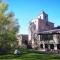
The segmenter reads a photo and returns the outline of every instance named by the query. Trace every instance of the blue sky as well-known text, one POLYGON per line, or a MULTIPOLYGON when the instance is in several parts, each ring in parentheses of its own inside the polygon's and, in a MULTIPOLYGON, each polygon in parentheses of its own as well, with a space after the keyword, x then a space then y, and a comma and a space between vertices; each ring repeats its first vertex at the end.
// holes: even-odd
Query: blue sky
POLYGON ((41 10, 44 10, 49 16, 49 21, 53 22, 54 24, 55 22, 55 26, 56 26, 60 25, 60 0, 4 0, 9 6, 9 11, 13 11, 14 12, 16 17, 18 20, 19 25, 21 26, 20 29, 20 33, 23 34, 28 34, 28 27, 29 21, 32 21, 30 20, 35 18, 40 14, 41 10))

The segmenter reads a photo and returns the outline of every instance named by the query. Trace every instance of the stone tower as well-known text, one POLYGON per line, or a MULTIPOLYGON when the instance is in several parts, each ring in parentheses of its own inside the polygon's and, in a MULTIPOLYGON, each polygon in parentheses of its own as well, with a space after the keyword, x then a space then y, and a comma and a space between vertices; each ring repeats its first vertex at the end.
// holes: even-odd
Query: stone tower
POLYGON ((50 30, 54 28, 54 23, 48 21, 48 14, 47 14, 43 11, 42 11, 39 16, 35 19, 32 20, 29 24, 29 40, 28 38, 29 42, 28 42, 33 48, 37 46, 37 42, 39 41, 36 41, 40 38, 37 38, 37 33, 44 31, 50 30))

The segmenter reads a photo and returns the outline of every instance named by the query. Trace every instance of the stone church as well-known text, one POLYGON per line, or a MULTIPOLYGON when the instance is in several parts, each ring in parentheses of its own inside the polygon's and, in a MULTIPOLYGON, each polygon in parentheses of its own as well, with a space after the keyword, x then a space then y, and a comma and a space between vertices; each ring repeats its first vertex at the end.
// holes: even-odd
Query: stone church
POLYGON ((60 26, 56 27, 54 27, 54 23, 49 21, 48 18, 48 14, 46 14, 43 10, 38 17, 34 19, 31 19, 33 20, 29 22, 29 31, 28 40, 28 44, 34 49, 38 49, 42 51, 53 50, 59 50, 60 48, 60 26))

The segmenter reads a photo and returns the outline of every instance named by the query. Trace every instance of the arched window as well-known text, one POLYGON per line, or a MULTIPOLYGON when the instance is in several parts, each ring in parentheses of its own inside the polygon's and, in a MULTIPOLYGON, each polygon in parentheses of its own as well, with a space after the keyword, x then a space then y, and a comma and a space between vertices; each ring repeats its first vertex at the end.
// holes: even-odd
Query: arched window
POLYGON ((43 44, 40 44, 40 48, 43 48, 43 44))

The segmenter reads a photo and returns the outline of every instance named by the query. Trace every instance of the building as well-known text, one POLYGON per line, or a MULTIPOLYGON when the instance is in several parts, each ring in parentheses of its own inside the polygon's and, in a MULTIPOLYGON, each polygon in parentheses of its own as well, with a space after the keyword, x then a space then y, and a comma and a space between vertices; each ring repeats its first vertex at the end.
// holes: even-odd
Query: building
POLYGON ((60 33, 60 28, 56 27, 54 27, 54 23, 53 23, 48 20, 48 14, 47 14, 43 11, 42 11, 39 16, 35 19, 32 20, 29 24, 29 35, 28 42, 31 46, 32 48, 42 50, 40 51, 53 50, 51 49, 56 50, 60 49, 60 40, 59 42, 60 38, 60 35, 59 37, 60 33))
POLYGON ((23 48, 27 48, 28 42, 28 35, 24 34, 20 34, 22 35, 18 35, 17 38, 18 42, 18 46, 23 48))

